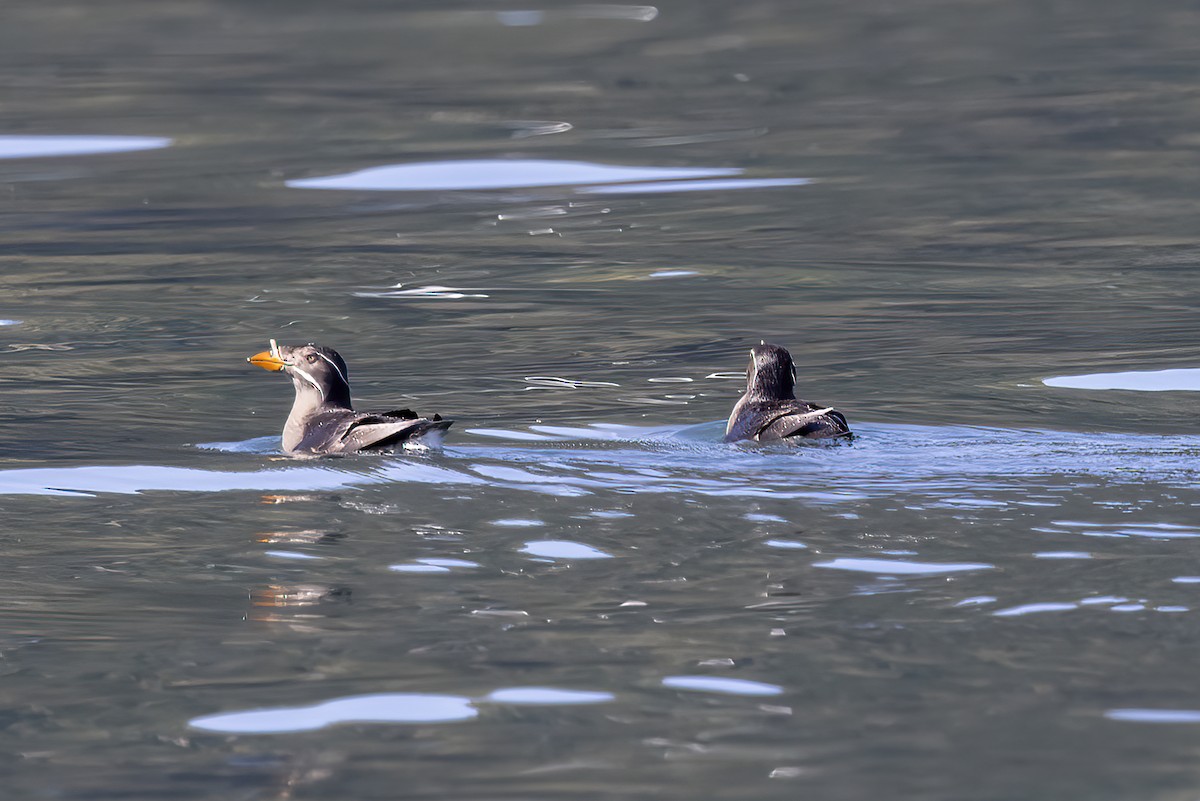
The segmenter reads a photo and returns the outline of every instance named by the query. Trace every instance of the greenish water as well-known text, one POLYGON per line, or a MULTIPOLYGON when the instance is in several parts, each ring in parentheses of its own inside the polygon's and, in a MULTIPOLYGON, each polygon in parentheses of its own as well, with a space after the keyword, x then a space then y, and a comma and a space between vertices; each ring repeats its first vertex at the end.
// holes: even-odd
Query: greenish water
POLYGON ((516 7, 496 4, 148 2, 42 4, 16 0, 0 13, 0 543, 1 758, 12 798, 861 799, 1189 798, 1197 783, 1200 488, 1194 397, 1136 374, 1197 367, 1197 13, 1184 4, 910 2, 890 6, 776 2, 516 7), (292 395, 287 382, 244 363, 269 340, 327 343, 346 356, 360 407, 410 407, 457 420, 442 453, 320 460, 283 459, 276 444, 292 395), (843 410, 859 436, 847 446, 757 449, 719 444, 749 346, 763 337, 792 349, 802 396, 843 410))

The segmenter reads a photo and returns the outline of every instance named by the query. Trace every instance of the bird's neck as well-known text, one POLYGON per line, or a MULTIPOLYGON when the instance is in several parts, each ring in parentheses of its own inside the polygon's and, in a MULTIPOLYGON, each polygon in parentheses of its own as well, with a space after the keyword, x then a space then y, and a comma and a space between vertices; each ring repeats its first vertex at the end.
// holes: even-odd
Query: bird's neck
POLYGON ((295 450, 309 430, 311 418, 320 413, 352 409, 348 388, 341 388, 328 391, 324 398, 321 392, 306 383, 297 382, 294 402, 284 427, 282 444, 285 451, 295 450))
POLYGON ((292 376, 295 396, 290 417, 299 419, 321 411, 341 409, 352 410, 349 386, 343 383, 319 389, 309 382, 298 376, 292 376))
POLYGON ((748 385, 746 395, 757 400, 790 400, 795 399, 794 384, 790 374, 780 375, 758 374, 748 385))

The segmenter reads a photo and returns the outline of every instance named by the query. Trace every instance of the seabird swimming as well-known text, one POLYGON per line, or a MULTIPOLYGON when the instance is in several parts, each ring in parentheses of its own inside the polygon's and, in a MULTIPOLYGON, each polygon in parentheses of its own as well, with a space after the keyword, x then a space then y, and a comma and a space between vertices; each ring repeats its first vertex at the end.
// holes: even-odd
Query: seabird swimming
POLYGON ((295 390, 295 399, 283 431, 282 446, 284 451, 320 454, 335 454, 396 447, 422 447, 439 444, 445 432, 454 423, 435 414, 431 419, 421 417, 409 409, 374 413, 353 411, 347 367, 342 357, 332 349, 311 343, 300 346, 281 346, 271 339, 271 349, 248 357, 248 362, 269 371, 283 371, 291 377, 295 390))
POLYGON ((796 369, 788 350, 762 341, 751 349, 751 358, 747 371, 747 389, 734 407, 728 421, 725 442, 809 439, 825 439, 849 436, 851 432, 843 414, 835 409, 796 399, 794 392, 796 369))

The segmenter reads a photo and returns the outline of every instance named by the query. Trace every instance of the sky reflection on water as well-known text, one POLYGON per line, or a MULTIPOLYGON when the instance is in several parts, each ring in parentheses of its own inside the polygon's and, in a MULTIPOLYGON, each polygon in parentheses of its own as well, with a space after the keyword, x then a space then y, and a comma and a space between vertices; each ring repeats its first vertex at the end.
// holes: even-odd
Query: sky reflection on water
POLYGON ((469 698, 441 695, 406 693, 382 693, 335 699, 310 706, 286 707, 222 713, 195 718, 188 722, 193 729, 231 734, 263 734, 311 731, 346 723, 424 723, 464 721, 477 717, 479 713, 472 705, 469 698))
POLYGON ((599 164, 586 162, 528 159, 505 160, 468 160, 389 165, 369 168, 347 174, 287 181, 288 187, 307 189, 386 191, 483 190, 549 186, 639 182, 735 175, 742 170, 730 168, 643 167, 599 164))
POLYGON ((1176 391, 1200 391, 1200 368, 1178 368, 1155 371, 1133 371, 1084 375, 1051 377, 1043 380, 1044 384, 1051 387, 1092 390, 1123 390, 1153 392, 1176 391))
POLYGON ((172 139, 163 137, 59 135, 16 135, 0 134, 0 159, 36 158, 93 155, 165 148, 172 144, 172 139))

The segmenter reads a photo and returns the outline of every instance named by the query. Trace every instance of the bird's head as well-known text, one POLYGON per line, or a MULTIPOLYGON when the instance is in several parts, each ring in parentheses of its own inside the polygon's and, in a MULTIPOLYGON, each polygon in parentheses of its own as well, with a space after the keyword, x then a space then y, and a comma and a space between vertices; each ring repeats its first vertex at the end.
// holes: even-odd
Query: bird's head
POLYGON ((788 351, 779 346, 762 341, 750 350, 751 357, 747 370, 747 395, 757 400, 781 400, 794 399, 794 390, 796 375, 795 365, 788 351))
POLYGON ((350 389, 347 366, 343 358, 333 349, 311 343, 298 346, 279 345, 271 339, 271 349, 248 357, 248 362, 269 371, 283 371, 292 378, 296 390, 298 402, 301 398, 310 399, 314 406, 331 405, 350 408, 350 389))

